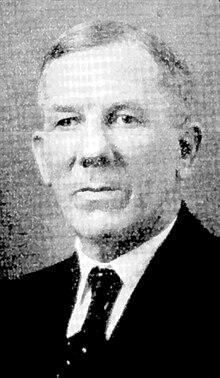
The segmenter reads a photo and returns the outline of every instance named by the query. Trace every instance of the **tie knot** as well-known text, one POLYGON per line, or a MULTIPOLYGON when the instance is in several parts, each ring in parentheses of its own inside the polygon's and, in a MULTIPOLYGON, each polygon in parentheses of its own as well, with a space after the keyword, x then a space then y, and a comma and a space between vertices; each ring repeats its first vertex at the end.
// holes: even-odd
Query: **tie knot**
POLYGON ((110 297, 112 294, 117 295, 122 286, 122 282, 120 278, 117 273, 113 270, 108 268, 101 269, 98 267, 94 267, 91 271, 88 277, 88 282, 91 289, 94 294, 101 289, 109 293, 110 297))

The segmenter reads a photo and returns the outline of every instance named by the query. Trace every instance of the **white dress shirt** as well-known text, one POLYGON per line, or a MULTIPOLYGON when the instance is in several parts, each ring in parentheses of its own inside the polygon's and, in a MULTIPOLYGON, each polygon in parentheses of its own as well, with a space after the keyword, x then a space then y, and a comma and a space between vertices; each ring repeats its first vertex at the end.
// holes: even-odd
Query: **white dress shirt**
POLYGON ((121 316, 132 293, 156 251, 165 239, 171 230, 177 218, 164 230, 158 235, 154 237, 140 246, 121 256, 108 263, 101 263, 90 258, 83 253, 80 239, 76 236, 75 244, 75 248, 78 255, 81 275, 76 302, 68 324, 67 333, 67 337, 71 337, 81 329, 87 314, 88 308, 91 301, 91 290, 88 285, 87 279, 91 269, 97 266, 101 268, 111 268, 118 274, 123 283, 122 288, 115 302, 108 324, 106 332, 106 339, 109 339, 117 323, 121 316))

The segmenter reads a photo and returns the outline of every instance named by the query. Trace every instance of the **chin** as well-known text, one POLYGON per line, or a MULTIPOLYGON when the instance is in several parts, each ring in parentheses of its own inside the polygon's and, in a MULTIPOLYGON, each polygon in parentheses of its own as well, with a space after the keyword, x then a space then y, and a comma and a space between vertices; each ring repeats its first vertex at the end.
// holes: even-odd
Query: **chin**
POLYGON ((132 220, 125 212, 110 212, 94 211, 96 212, 88 213, 81 212, 78 215, 77 212, 74 212, 74 215, 69 214, 66 217, 70 226, 74 228, 75 231, 79 236, 87 238, 97 238, 102 236, 105 234, 111 234, 120 233, 124 228, 129 227, 132 220))

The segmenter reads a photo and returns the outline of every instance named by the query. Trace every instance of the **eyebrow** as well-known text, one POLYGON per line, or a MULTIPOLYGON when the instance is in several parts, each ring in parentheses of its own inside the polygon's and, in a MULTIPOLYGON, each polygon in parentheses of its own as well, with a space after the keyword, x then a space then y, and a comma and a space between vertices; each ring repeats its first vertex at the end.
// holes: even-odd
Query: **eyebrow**
POLYGON ((109 112, 121 111, 127 109, 129 109, 139 111, 144 111, 144 107, 142 103, 134 101, 126 101, 128 102, 120 103, 115 103, 111 105, 108 109, 109 112))
POLYGON ((82 110, 82 107, 70 105, 53 105, 51 109, 56 112, 63 113, 71 113, 78 112, 82 110))
MULTIPOLYGON (((107 110, 109 113, 114 112, 121 111, 129 108, 130 109, 138 111, 144 111, 144 105, 138 101, 126 101, 122 103, 117 102, 113 104, 110 105, 107 109, 107 110)), ((56 104, 51 107, 51 108, 54 112, 61 113, 69 113, 82 112, 83 106, 67 105, 60 105, 56 104)))

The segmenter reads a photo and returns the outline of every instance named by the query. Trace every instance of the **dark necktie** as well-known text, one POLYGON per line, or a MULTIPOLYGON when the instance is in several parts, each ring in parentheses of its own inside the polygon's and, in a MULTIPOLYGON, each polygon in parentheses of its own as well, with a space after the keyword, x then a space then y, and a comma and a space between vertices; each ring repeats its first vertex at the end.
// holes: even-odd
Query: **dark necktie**
POLYGON ((65 352, 65 361, 61 369, 61 373, 56 376, 59 377, 66 377, 70 376, 71 371, 75 369, 76 365, 85 363, 89 360, 93 360, 93 356, 97 356, 97 354, 103 353, 106 342, 105 334, 111 312, 116 299, 122 286, 122 282, 114 270, 108 269, 101 269, 95 266, 91 271, 88 277, 88 283, 91 288, 92 295, 90 304, 85 321, 80 332, 67 339, 67 344, 65 352))

